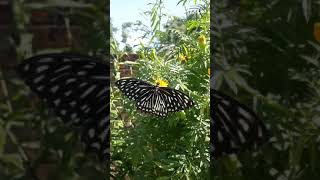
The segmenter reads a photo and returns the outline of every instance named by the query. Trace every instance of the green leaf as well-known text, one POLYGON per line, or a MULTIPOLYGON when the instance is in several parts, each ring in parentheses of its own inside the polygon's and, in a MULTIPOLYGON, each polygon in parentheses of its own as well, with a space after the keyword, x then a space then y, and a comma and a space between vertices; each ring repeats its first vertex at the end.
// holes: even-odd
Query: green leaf
POLYGON ((303 14, 307 23, 308 23, 312 12, 311 13, 312 7, 312 0, 302 0, 302 4, 303 14))
POLYGON ((319 63, 318 58, 313 58, 308 56, 302 55, 299 56, 308 62, 316 66, 317 67, 319 67, 319 63))

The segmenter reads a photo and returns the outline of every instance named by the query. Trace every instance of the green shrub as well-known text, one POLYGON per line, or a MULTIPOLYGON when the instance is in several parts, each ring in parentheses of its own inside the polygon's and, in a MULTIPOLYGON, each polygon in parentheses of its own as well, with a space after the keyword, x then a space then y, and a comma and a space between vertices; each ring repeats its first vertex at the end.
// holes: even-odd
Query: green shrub
MULTIPOLYGON (((111 120, 112 128, 111 157, 115 176, 121 180, 126 174, 134 179, 204 179, 208 177, 209 164, 209 129, 210 125, 209 108, 209 76, 208 72, 209 64, 209 20, 210 16, 209 9, 209 2, 203 1, 203 5, 198 5, 194 11, 189 11, 186 19, 173 20, 168 22, 165 29, 161 31, 156 28, 152 31, 154 43, 149 46, 141 45, 137 52, 141 57, 134 66, 137 71, 134 77, 153 83, 158 79, 168 82, 169 87, 180 90, 189 95, 196 105, 189 109, 168 115, 166 118, 160 118, 142 113, 136 110, 134 102, 128 100, 116 89, 112 87, 111 102, 111 120), (122 119, 120 115, 123 111, 127 113, 127 118, 122 119), (180 29, 174 28, 177 22, 181 24, 180 29), (197 40, 201 36, 201 40, 197 40)), ((117 71, 119 61, 115 61, 115 68, 117 71)), ((159 7, 158 0, 153 7, 159 7)), ((158 11, 150 14, 160 13, 158 11)))

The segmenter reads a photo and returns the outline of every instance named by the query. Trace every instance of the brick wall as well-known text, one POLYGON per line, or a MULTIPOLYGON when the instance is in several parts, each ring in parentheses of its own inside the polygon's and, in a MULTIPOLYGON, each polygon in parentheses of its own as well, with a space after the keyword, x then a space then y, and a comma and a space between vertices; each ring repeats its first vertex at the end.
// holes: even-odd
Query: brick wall
POLYGON ((136 70, 133 68, 132 64, 128 63, 124 63, 127 61, 127 62, 129 61, 130 62, 134 62, 139 59, 139 56, 136 54, 125 54, 120 58, 120 62, 121 61, 123 62, 119 64, 120 68, 119 66, 120 72, 120 78, 127 77, 132 77, 135 73, 136 70))
POLYGON ((48 9, 36 9, 32 10, 30 20, 31 23, 28 29, 33 35, 32 47, 34 51, 51 48, 54 49, 58 49, 71 47, 73 45, 72 41, 79 38, 79 33, 81 29, 76 23, 70 22, 70 29, 66 28, 64 17, 61 14, 55 13, 54 8, 48 9))
MULTIPOLYGON (((70 20, 70 33, 68 30, 64 22, 64 17, 52 8, 48 9, 33 9, 30 13, 30 20, 26 27, 27 32, 32 34, 32 44, 26 44, 26 46, 32 46, 32 51, 35 52, 46 49, 64 49, 74 47, 74 41, 82 42, 79 35, 81 30, 80 26, 70 20), (72 35, 72 39, 70 39, 70 34, 72 35)), ((10 38, 19 43, 19 35, 15 26, 12 4, 12 0, 0 0, 0 68, 1 74, 0 81, 6 84, 10 97, 4 97, 4 94, 0 88, 0 101, 5 102, 15 96, 16 86, 10 83, 10 79, 15 78, 15 67, 17 63, 17 56, 15 44, 10 42, 10 38)), ((13 134, 17 135, 17 139, 22 142, 29 142, 36 141, 40 138, 29 128, 17 126, 12 126, 10 129, 13 134)), ((49 171, 52 171, 54 166, 51 164, 39 164, 35 170, 38 177, 38 179, 45 180, 49 179, 49 171)), ((36 158, 39 155, 37 149, 24 147, 24 150, 31 160, 36 158)), ((16 146, 9 141, 8 141, 5 148, 5 153, 17 152, 16 146)), ((34 97, 29 99, 34 103, 34 97)))
MULTIPOLYGON (((66 28, 63 14, 61 14, 61 8, 59 9, 55 7, 49 7, 51 8, 35 9, 31 9, 29 23, 26 27, 26 31, 32 35, 32 44, 27 44, 23 46, 32 46, 32 51, 35 52, 46 49, 65 49, 70 48, 75 46, 73 42, 78 39, 78 43, 79 42, 81 27, 72 21, 70 21, 70 28, 66 28)), ((14 17, 12 10, 12 1, 0 0, 0 65, 7 67, 8 66, 13 66, 17 63, 16 58, 16 50, 14 44, 9 41, 12 37, 16 42, 18 46, 20 42, 19 39, 19 35, 15 26, 14 17)))

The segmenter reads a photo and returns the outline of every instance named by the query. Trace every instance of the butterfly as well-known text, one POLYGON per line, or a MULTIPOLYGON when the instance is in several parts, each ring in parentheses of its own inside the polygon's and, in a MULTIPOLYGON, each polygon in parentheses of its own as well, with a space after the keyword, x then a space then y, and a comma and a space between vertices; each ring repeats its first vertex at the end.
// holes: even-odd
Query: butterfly
POLYGON ((158 83, 156 86, 138 79, 132 78, 119 79, 121 80, 116 81, 116 85, 122 92, 126 96, 131 100, 135 101, 137 108, 143 112, 153 114, 162 117, 168 116, 168 113, 175 112, 185 109, 194 105, 193 101, 185 94, 177 90, 167 87, 160 87, 158 83))
POLYGON ((81 133, 81 139, 84 143, 86 147, 86 152, 95 152, 103 162, 109 158, 110 127, 109 108, 109 65, 96 58, 89 56, 65 53, 57 53, 55 54, 47 54, 35 56, 25 60, 17 66, 17 71, 20 76, 30 88, 34 92, 52 108, 56 115, 62 119, 66 123, 79 128, 81 133))
POLYGON ((210 113, 211 118, 210 129, 211 134, 210 143, 211 147, 210 152, 212 159, 218 158, 224 155, 234 153, 245 150, 252 147, 256 147, 261 144, 265 143, 269 139, 269 134, 266 127, 263 123, 258 117, 251 109, 240 103, 234 99, 224 94, 213 89, 210 89, 210 104, 211 108, 210 113))

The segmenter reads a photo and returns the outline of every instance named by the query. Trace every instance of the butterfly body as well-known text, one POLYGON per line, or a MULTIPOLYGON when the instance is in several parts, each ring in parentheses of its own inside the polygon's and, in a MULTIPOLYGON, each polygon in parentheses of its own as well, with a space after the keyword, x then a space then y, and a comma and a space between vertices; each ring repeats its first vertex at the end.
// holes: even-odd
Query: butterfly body
POLYGON ((160 87, 158 83, 155 85, 133 78, 124 78, 126 79, 121 79, 116 82, 116 86, 120 89, 125 96, 134 101, 135 101, 137 108, 143 112, 150 113, 162 117, 168 116, 168 113, 179 111, 190 107, 194 104, 192 100, 185 94, 177 90, 167 87, 160 87))

